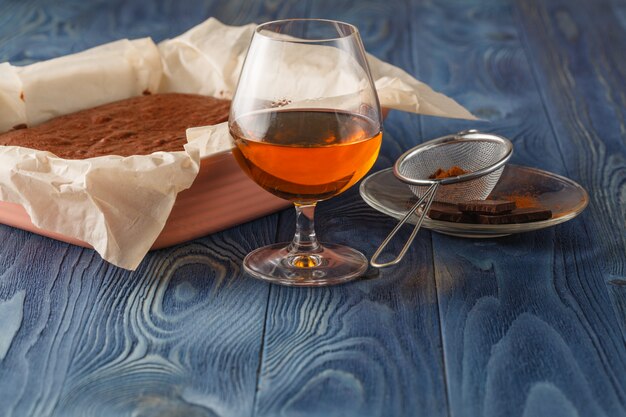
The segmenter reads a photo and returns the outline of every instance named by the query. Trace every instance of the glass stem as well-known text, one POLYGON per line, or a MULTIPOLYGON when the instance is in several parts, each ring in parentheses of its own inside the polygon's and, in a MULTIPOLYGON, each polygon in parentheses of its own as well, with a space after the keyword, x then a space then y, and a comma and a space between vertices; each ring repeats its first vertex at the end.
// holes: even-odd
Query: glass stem
POLYGON ((306 254, 306 253, 318 253, 321 247, 317 240, 314 228, 314 214, 316 203, 308 204, 301 204, 295 203, 296 217, 296 229, 294 237, 288 248, 289 252, 306 254))

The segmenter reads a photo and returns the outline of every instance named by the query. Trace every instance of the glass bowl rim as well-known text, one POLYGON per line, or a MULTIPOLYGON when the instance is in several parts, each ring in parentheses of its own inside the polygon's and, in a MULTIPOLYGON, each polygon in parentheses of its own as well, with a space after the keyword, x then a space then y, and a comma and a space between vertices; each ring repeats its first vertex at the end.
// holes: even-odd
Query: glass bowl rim
POLYGON ((331 19, 309 18, 292 18, 288 19, 281 19, 265 22, 256 26, 254 34, 270 40, 293 43, 314 43, 331 42, 356 36, 360 36, 358 28, 354 25, 346 22, 331 19), (338 24, 346 27, 350 29, 350 33, 344 35, 338 34, 338 36, 323 38, 313 38, 309 39, 299 38, 284 38, 269 36, 261 32, 265 28, 270 25, 287 23, 289 22, 322 22, 326 24, 338 24))

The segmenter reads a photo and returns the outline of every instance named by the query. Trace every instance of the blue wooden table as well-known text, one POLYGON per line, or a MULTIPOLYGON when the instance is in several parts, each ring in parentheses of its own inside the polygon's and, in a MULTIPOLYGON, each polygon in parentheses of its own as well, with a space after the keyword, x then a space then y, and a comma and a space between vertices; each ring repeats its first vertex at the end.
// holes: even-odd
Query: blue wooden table
MULTIPOLYGON (((548 170, 574 179, 590 192, 590 205, 580 217, 551 229, 496 239, 469 240, 422 231, 404 261, 396 267, 369 271, 362 280, 334 288, 306 289, 278 287, 248 278, 241 270, 241 260, 250 249, 292 237, 294 218, 291 209, 171 248, 150 253, 135 273, 115 268, 91 251, 0 225, 0 416, 226 416, 626 416, 626 2, 622 0, 422 0, 404 1, 344 0, 154 0, 0 0, 0 61, 21 65, 62 55, 121 38, 153 37, 156 41, 177 35, 212 15, 231 25, 290 17, 326 17, 357 24, 369 52, 400 67, 460 102, 485 121, 467 122, 392 112, 385 122, 384 146, 374 170, 386 168, 406 149, 422 141, 470 127, 511 137, 516 149, 512 162, 548 170)), ((318 207, 318 233, 325 240, 351 244, 369 256, 396 222, 365 205, 355 188, 318 207)))

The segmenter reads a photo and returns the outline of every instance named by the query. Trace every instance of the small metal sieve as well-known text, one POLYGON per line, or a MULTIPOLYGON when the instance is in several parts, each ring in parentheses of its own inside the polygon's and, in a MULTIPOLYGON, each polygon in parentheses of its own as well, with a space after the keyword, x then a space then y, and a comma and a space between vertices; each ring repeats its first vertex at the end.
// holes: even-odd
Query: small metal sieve
POLYGON ((375 267, 384 267, 396 264, 402 259, 420 228, 425 216, 434 201, 449 203, 456 203, 473 200, 485 200, 500 178, 505 164, 512 155, 513 145, 508 139, 496 135, 479 132, 475 130, 469 130, 428 141, 409 150, 399 157, 394 166, 394 175, 400 180, 408 184, 412 191, 419 199, 382 243, 372 257, 370 264, 375 267), (396 258, 388 262, 380 263, 376 261, 388 244, 402 226, 422 206, 421 212, 417 216, 415 226, 408 240, 396 258), (463 169, 465 173, 457 176, 437 179, 430 177, 439 169, 447 170, 455 166, 463 169))

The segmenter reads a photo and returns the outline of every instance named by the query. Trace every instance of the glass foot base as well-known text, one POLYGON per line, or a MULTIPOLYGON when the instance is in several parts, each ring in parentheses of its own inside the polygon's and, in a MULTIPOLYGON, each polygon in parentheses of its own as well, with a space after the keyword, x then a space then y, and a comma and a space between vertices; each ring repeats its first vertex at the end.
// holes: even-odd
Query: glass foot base
POLYGON ((243 262, 245 271, 256 278, 281 285, 292 286, 328 286, 347 282, 355 279, 362 275, 368 268, 368 260, 359 252, 346 246, 331 244, 325 244, 316 253, 289 252, 287 242, 263 247, 255 250, 247 255, 243 262))

